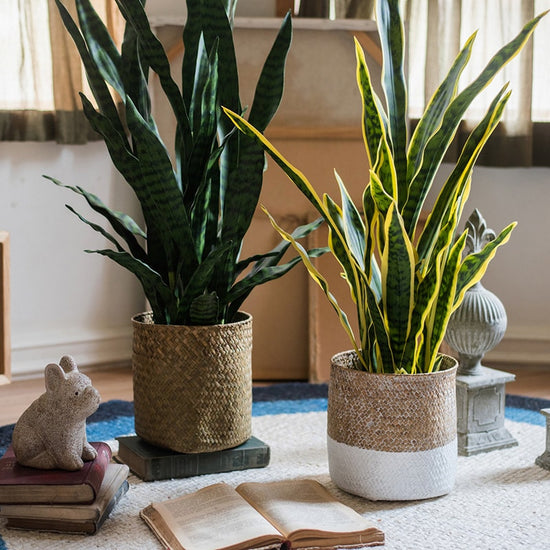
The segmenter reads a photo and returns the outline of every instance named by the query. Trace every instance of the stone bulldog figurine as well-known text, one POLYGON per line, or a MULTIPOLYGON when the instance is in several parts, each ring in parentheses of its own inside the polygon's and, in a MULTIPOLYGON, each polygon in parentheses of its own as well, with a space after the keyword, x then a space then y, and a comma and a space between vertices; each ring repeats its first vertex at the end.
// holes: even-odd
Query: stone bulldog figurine
POLYGON ((86 418, 97 410, 101 397, 87 376, 79 372, 73 357, 65 356, 60 359, 60 364, 50 363, 45 368, 45 381, 46 391, 27 408, 17 422, 13 433, 12 442, 17 462, 25 466, 43 469, 61 469, 74 471, 82 468, 84 461, 96 459, 97 452, 87 441, 85 425, 86 418))

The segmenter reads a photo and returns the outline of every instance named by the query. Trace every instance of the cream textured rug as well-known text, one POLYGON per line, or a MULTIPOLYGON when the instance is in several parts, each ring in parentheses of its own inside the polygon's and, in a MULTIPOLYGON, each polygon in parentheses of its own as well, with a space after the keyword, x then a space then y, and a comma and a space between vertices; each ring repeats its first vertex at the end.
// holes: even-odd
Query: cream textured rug
MULTIPOLYGON (((0 549, 16 550, 53 549, 134 549, 138 550, 162 548, 138 514, 149 502, 173 498, 219 481, 235 485, 245 481, 265 481, 306 477, 317 479, 344 502, 377 524, 386 534, 385 548, 393 550, 444 550, 498 550, 550 550, 550 472, 537 467, 533 461, 545 450, 545 427, 507 419, 506 426, 519 443, 517 447, 469 457, 459 457, 456 488, 447 496, 431 500, 401 503, 371 502, 340 492, 331 482, 328 472, 326 453, 326 412, 321 411, 286 414, 264 414, 253 418, 253 433, 271 446, 271 463, 267 468, 177 480, 146 483, 131 475, 130 489, 95 536, 60 535, 10 530, 0 523, 0 549)), ((117 442, 109 441, 115 447, 117 442)))

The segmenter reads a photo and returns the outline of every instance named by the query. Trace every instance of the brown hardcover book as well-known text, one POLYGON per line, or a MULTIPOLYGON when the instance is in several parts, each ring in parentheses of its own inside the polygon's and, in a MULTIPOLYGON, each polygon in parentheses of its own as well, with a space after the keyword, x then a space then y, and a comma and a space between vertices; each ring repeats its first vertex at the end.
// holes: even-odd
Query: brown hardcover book
POLYGON ((89 503, 93 502, 101 485, 107 466, 111 460, 112 454, 109 445, 103 442, 92 442, 99 455, 92 461, 85 462, 83 467, 80 471, 46 470, 27 467, 18 464, 11 445, 0 460, 0 504, 8 504, 23 503, 32 504, 39 503, 50 504, 73 503, 89 503))
POLYGON ((191 494, 150 505, 142 510, 140 515, 165 547, 176 550, 202 550, 206 548, 216 548, 222 550, 238 550, 288 547, 293 548, 339 548, 380 545, 384 543, 384 533, 365 518, 333 497, 325 487, 316 481, 303 479, 265 483, 243 483, 235 489, 224 483, 214 484, 191 494))
POLYGON ((7 527, 28 530, 37 530, 79 534, 95 534, 128 489, 127 477, 130 469, 125 465, 115 464, 109 464, 106 469, 102 484, 94 502, 90 504, 62 504, 53 506, 44 504, 26 505, 0 505, 0 517, 7 518, 7 527))

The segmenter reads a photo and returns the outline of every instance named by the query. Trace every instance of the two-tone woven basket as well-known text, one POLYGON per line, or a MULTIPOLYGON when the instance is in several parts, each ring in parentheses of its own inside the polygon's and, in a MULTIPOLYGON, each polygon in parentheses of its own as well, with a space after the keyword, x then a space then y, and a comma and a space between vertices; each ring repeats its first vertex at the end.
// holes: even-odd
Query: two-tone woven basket
POLYGON ((135 422, 136 434, 155 445, 186 453, 211 452, 240 445, 251 436, 252 385, 251 362, 252 340, 252 316, 240 312, 235 322, 221 325, 205 326, 155 325, 149 312, 133 317, 133 371, 135 422))
POLYGON ((328 405, 328 453, 330 474, 336 485, 349 492, 374 500, 412 500, 434 497, 448 493, 454 485, 457 459, 456 360, 444 355, 442 370, 428 374, 375 374, 355 369, 358 359, 354 350, 338 354, 332 358, 328 405))

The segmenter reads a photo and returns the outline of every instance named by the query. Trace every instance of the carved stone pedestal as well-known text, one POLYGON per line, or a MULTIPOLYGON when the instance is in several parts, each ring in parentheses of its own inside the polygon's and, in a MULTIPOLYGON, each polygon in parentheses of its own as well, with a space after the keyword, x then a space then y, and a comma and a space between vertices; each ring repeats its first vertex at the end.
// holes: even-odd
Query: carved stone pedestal
POLYGON ((518 442, 508 431, 504 426, 505 402, 505 384, 514 380, 516 375, 481 366, 476 375, 458 375, 456 385, 457 390, 458 446, 459 455, 468 456, 498 449, 516 446, 518 442))
POLYGON ((546 436, 546 448, 545 452, 536 459, 535 463, 539 466, 545 469, 550 470, 550 408, 548 409, 543 409, 539 412, 546 416, 547 427, 546 436))

